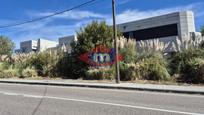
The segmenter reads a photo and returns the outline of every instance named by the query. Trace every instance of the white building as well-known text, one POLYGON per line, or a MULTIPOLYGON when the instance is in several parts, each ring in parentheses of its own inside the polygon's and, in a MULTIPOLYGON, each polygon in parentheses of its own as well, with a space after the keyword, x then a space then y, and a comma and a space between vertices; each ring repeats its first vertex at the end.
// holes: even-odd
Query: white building
MULTIPOLYGON (((199 33, 195 31, 195 28, 194 15, 192 11, 180 11, 182 12, 177 12, 159 16, 157 16, 145 19, 129 22, 121 24, 118 24, 117 27, 123 34, 126 38, 133 38, 137 40, 137 41, 144 40, 158 39, 162 42, 166 42, 164 43, 170 42, 171 44, 174 42, 176 42, 176 38, 182 39, 181 40, 186 38, 186 36, 199 35, 199 33)), ((169 49, 171 47, 170 45, 169 49)), ((167 49, 168 51, 170 50, 168 49, 167 49)))
POLYGON ((65 37, 61 37, 59 38, 59 46, 58 47, 61 48, 62 50, 66 50, 69 53, 71 52, 71 43, 72 41, 76 41, 77 39, 75 35, 72 35, 72 36, 65 36, 65 37), (64 46, 66 49, 64 49, 64 46), (62 48, 63 48, 63 49, 62 48))
POLYGON ((58 46, 58 43, 54 41, 43 39, 39 39, 36 41, 37 40, 32 40, 21 42, 20 43, 20 49, 15 50, 16 53, 26 53, 35 52, 39 52, 44 51, 50 48, 53 48, 58 46))
POLYGON ((57 47, 58 45, 58 43, 54 41, 43 39, 38 39, 37 46, 37 51, 40 52, 44 51, 48 49, 57 47))
POLYGON ((21 52, 26 53, 33 52, 34 50, 34 53, 37 49, 37 41, 33 40, 29 40, 29 41, 20 42, 20 49, 19 49, 14 52, 23 53, 21 52))
POLYGON ((123 33, 125 37, 131 37, 136 38, 137 42, 139 40, 144 40, 158 38, 163 38, 171 36, 176 36, 180 38, 183 38, 185 35, 195 31, 194 15, 192 11, 180 11, 182 12, 177 12, 159 16, 149 18, 135 21, 125 23, 121 24, 118 25, 118 29, 123 33))

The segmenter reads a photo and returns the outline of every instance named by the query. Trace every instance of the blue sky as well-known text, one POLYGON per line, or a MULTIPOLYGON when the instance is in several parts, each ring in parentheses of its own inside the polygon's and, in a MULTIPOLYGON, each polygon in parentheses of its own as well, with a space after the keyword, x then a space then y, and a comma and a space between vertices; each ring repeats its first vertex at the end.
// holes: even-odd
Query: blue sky
MULTIPOLYGON (((6 28, 0 29, 0 34, 7 36, 13 40, 16 44, 16 48, 19 48, 19 42, 21 41, 33 39, 44 38, 57 41, 58 37, 60 37, 74 34, 80 27, 84 26, 89 23, 93 20, 106 20, 109 25, 112 22, 111 17, 112 17, 111 10, 111 0, 98 0, 92 4, 88 5, 85 7, 81 8, 47 19, 38 22, 27 24, 20 26, 10 28, 6 28)), ((196 28, 198 32, 203 24, 204 25, 204 0, 116 0, 117 23, 122 23, 130 21, 137 20, 150 17, 168 13, 177 11, 190 10, 194 11, 195 18, 196 28)), ((67 9, 84 2, 89 0, 1 0, 0 15, 0 26, 32 19, 37 18, 51 14, 54 12, 63 10, 67 9)))

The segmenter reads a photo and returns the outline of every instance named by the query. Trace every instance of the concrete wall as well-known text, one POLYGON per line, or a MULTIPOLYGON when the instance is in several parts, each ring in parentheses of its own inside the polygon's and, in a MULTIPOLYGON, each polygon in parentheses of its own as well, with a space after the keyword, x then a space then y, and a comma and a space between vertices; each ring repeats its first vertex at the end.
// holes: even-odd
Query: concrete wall
POLYGON ((54 41, 43 39, 38 39, 37 48, 38 53, 39 52, 44 51, 49 48, 53 48, 58 46, 58 43, 54 41))
POLYGON ((174 24, 176 23, 178 28, 178 38, 182 38, 185 34, 189 34, 191 32, 195 32, 195 29, 194 16, 192 11, 183 11, 181 12, 177 12, 169 14, 153 17, 136 21, 120 24, 117 26, 120 31, 123 32, 128 32, 138 30, 146 29, 156 27, 163 26, 167 25, 174 24))
POLYGON ((195 32, 195 28, 194 15, 192 11, 182 11, 184 12, 179 12, 179 21, 178 26, 180 35, 179 38, 185 38, 183 37, 190 34, 190 32, 195 32))
POLYGON ((28 53, 36 50, 37 48, 37 41, 33 40, 29 40, 29 41, 20 42, 20 50, 17 50, 24 53, 28 53))
POLYGON ((117 26, 120 31, 123 32, 127 32, 137 30, 145 29, 155 27, 166 25, 177 23, 179 23, 179 13, 174 13, 170 14, 159 16, 154 17, 140 20, 131 22, 127 22, 127 23, 120 24, 117 26))
POLYGON ((59 45, 65 44, 69 44, 70 43, 74 40, 75 40, 75 35, 71 35, 73 36, 69 36, 61 37, 59 39, 59 45))
POLYGON ((76 36, 74 35, 70 36, 67 36, 59 38, 59 48, 61 48, 65 46, 66 49, 70 54, 71 50, 71 45, 70 45, 72 41, 76 40, 76 36))

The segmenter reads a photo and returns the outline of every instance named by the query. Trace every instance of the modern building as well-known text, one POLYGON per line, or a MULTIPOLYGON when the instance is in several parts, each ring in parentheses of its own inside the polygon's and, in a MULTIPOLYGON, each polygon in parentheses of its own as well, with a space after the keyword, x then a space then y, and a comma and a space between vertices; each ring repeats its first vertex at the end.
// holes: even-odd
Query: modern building
POLYGON ((21 52, 26 53, 33 52, 34 50, 34 53, 37 49, 37 41, 33 40, 29 40, 29 41, 20 42, 20 49, 19 49, 14 52, 23 53, 21 52))
MULTIPOLYGON (((200 35, 199 33, 195 31, 195 28, 194 15, 192 11, 180 11, 182 12, 177 12, 159 16, 157 16, 145 19, 129 22, 117 25, 118 29, 123 33, 124 37, 129 38, 133 38, 137 40, 137 41, 144 40, 158 39, 162 42, 169 43, 176 42, 176 38, 180 39, 182 40, 186 38, 186 36, 191 36, 200 35)), ((169 51, 171 46, 166 50, 169 51)))
POLYGON ((192 11, 183 11, 179 12, 163 15, 149 18, 131 22, 129 22, 121 24, 118 25, 118 29, 122 32, 125 37, 129 38, 134 38, 138 41, 141 40, 145 40, 157 38, 163 38, 172 36, 176 36, 182 39, 186 34, 190 34, 191 32, 195 32, 194 14, 193 13, 192 11))
POLYGON ((15 50, 16 53, 23 53, 38 52, 45 51, 46 49, 56 47, 58 46, 58 43, 54 41, 43 39, 40 39, 36 40, 32 40, 21 42, 20 43, 20 49, 15 50))
POLYGON ((77 40, 76 36, 74 35, 70 36, 61 37, 57 40, 59 40, 59 46, 57 46, 64 49, 62 50, 66 50, 66 51, 70 53, 71 51, 71 42, 77 40), (64 48, 65 46, 65 49, 64 48))
POLYGON ((49 48, 54 48, 58 46, 58 43, 54 41, 43 39, 38 39, 37 46, 37 51, 40 52, 47 50, 49 48))

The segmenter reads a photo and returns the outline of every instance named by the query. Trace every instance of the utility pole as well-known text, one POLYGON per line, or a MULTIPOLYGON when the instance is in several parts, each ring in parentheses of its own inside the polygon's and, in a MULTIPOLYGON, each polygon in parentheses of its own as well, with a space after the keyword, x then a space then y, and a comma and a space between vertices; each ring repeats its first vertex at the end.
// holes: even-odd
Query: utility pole
POLYGON ((115 67, 116 77, 115 75, 116 83, 120 83, 120 79, 119 66, 118 55, 118 51, 117 36, 117 30, 116 26, 115 13, 115 0, 112 0, 112 8, 113 22, 113 34, 114 40, 115 54, 116 59, 115 57, 116 60, 115 67))

